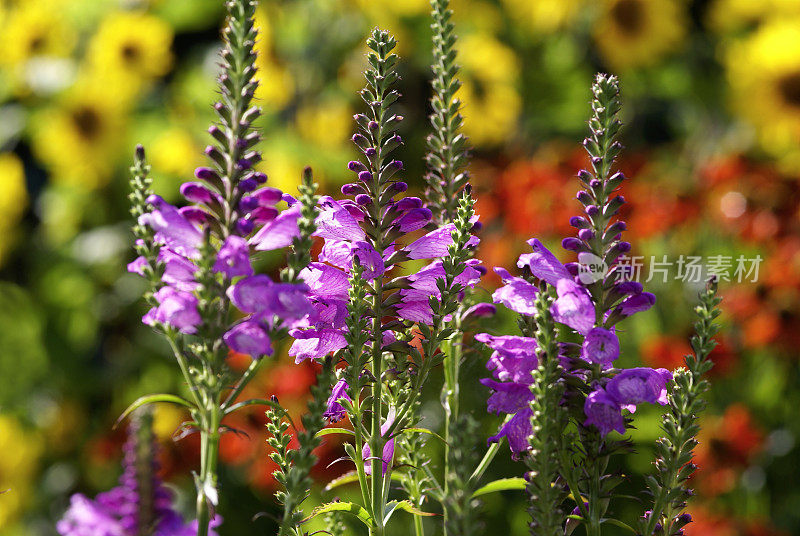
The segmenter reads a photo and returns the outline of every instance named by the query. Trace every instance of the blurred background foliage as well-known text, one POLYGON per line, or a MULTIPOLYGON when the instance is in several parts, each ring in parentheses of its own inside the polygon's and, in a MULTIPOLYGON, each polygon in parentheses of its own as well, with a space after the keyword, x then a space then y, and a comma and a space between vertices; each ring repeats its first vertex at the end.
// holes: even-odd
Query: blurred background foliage
MULTIPOLYGON (((531 235, 555 245, 577 208, 574 175, 586 161, 579 144, 584 134, 591 77, 598 69, 621 75, 625 118, 623 171, 634 179, 624 186, 630 235, 636 255, 762 256, 758 282, 723 282, 724 324, 698 458, 692 523, 685 533, 708 536, 800 534, 799 374, 800 312, 800 1, 784 0, 452 0, 458 32, 466 128, 475 148, 471 169, 484 229, 480 257, 490 266, 511 265, 531 235)), ((136 395, 182 388, 166 348, 140 321, 142 283, 123 269, 132 256, 126 203, 127 169, 135 142, 146 144, 160 195, 176 201, 178 186, 200 162, 211 114, 223 0, 0 0, 0 439, 0 506, 0 535, 50 535, 72 492, 94 493, 114 484, 125 432, 111 428, 116 418, 136 395)), ((345 165, 354 153, 348 141, 364 64, 363 36, 374 24, 389 28, 401 42, 406 180, 420 190, 426 125, 430 51, 428 0, 264 0, 258 12, 263 145, 263 168, 273 185, 293 192, 304 164, 312 165, 325 192, 334 193, 347 177, 345 165)), ((273 483, 259 410, 227 423, 246 434, 227 434, 223 441, 223 535, 270 531, 273 483)), ((647 286, 659 296, 657 307, 629 322, 623 337, 626 363, 675 368, 687 351, 696 285, 657 279, 647 286)), ((162 470, 185 500, 197 454, 197 437, 172 437, 185 415, 167 406, 156 411, 162 470)), ((295 413, 301 413, 314 368, 294 365, 280 353, 249 389, 258 397, 274 394, 295 413)), ((485 523, 499 533, 526 534, 523 498, 511 492, 485 498, 485 523)), ((487 437, 499 419, 485 413, 485 355, 471 353, 462 389, 467 407, 481 417, 487 437)), ((633 483, 651 466, 647 445, 658 433, 656 410, 637 419, 636 448, 622 467, 633 483)), ((317 474, 322 481, 345 471, 344 464, 327 465, 342 454, 341 445, 329 441, 321 449, 317 474)), ((501 455, 491 470, 493 477, 520 474, 524 467, 501 455)), ((481 329, 513 332, 513 320, 502 314, 481 329)), ((427 424, 436 428, 438 387, 431 386, 427 424)), ((263 268, 273 272, 281 259, 267 257, 263 268)), ((488 277, 481 298, 498 282, 488 277)), ((234 367, 247 365, 241 356, 231 356, 234 367)), ((621 505, 635 516, 640 506, 621 505)))

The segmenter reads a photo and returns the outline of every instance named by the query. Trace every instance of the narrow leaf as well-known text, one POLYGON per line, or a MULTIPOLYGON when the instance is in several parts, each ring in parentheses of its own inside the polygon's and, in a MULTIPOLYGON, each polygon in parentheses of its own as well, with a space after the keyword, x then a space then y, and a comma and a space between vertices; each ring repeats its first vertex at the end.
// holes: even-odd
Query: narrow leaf
POLYGON ((178 396, 169 394, 155 394, 153 395, 146 395, 139 398, 130 405, 120 416, 115 423, 114 428, 123 420, 135 410, 145 405, 160 402, 168 402, 184 406, 191 410, 196 409, 194 405, 188 401, 178 396))
POLYGON ((474 498, 494 492, 510 490, 524 490, 527 484, 524 478, 518 477, 514 477, 512 478, 506 478, 493 481, 481 487, 472 494, 472 498, 474 498))

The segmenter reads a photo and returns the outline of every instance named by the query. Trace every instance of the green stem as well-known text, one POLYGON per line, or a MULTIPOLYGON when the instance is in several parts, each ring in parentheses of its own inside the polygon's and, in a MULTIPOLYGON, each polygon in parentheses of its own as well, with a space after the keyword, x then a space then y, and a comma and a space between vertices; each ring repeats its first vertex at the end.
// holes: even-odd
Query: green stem
POLYGON ((384 502, 383 477, 383 463, 382 459, 383 441, 381 430, 382 402, 382 379, 383 367, 381 302, 383 294, 383 283, 376 278, 373 309, 374 313, 372 332, 373 340, 372 373, 373 377, 372 400, 371 453, 371 500, 376 536, 382 536, 384 532, 383 522, 384 502))
POLYGON ((217 470, 220 435, 219 431, 222 413, 219 408, 219 396, 216 392, 209 401, 212 405, 208 410, 203 419, 203 430, 201 430, 201 463, 200 484, 197 497, 197 504, 198 536, 208 536, 210 517, 209 499, 206 495, 205 485, 210 484, 216 491, 217 483, 217 470))
MULTIPOLYGON (((460 329, 459 323, 456 319, 454 327, 456 334, 451 340, 442 345, 445 357, 443 365, 445 377, 445 383, 442 396, 445 413, 445 443, 444 466, 444 494, 447 498, 450 493, 450 475, 452 468, 450 467, 451 431, 457 420, 459 411, 459 372, 462 353, 463 334, 460 329)), ((449 508, 443 508, 443 515, 444 519, 443 532, 444 536, 448 535, 449 508)))
POLYGON ((222 405, 222 411, 227 410, 236 400, 243 390, 254 376, 264 359, 259 359, 257 360, 253 360, 225 401, 222 405))

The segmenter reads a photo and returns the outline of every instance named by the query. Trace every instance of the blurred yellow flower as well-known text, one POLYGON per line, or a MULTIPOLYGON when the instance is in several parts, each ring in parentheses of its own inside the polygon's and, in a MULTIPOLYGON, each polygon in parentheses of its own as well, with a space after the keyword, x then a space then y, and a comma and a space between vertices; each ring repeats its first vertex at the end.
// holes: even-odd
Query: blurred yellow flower
POLYGON ((463 85, 459 92, 459 96, 463 102, 464 128, 472 143, 477 146, 498 144, 503 141, 515 131, 516 123, 523 103, 516 87, 519 75, 519 62, 513 51, 488 34, 472 34, 464 37, 460 43, 458 59, 463 68, 463 85))
POLYGON ((180 426, 187 416, 185 411, 178 407, 172 404, 155 404, 153 412, 153 431, 155 435, 160 441, 164 441, 170 439, 180 426))
POLYGON ((685 3, 679 0, 605 0, 602 4, 600 14, 594 25, 593 32, 594 39, 600 52, 611 68, 622 70, 629 68, 652 65, 664 56, 680 47, 685 37, 687 29, 687 20, 685 3))
POLYGON ((429 13, 431 8, 429 0, 357 0, 358 9, 362 11, 367 10, 371 12, 375 12, 390 13, 397 16, 411 16, 429 13))
POLYGON ((762 146, 769 153, 780 158, 784 165, 792 169, 800 169, 800 18, 781 18, 767 22, 746 39, 732 44, 727 50, 725 59, 734 108, 755 127, 762 146))
POLYGON ((533 36, 540 33, 552 33, 570 24, 575 18, 583 4, 583 0, 502 0, 509 13, 514 13, 515 20, 524 28, 534 30, 533 36))
POLYGON ((796 0, 716 0, 708 10, 708 24, 714 31, 723 32, 746 28, 758 23, 763 19, 778 15, 795 15, 800 14, 800 3, 796 0))
POLYGON ((152 80, 167 73, 172 65, 171 47, 173 36, 170 26, 157 17, 143 13, 125 12, 114 12, 102 21, 99 28, 90 43, 87 60, 92 72, 91 76, 103 80, 109 91, 124 100, 130 99, 152 80))
POLYGON ((329 99, 303 105, 298 109, 295 119, 295 127, 300 136, 317 146, 328 148, 341 147, 349 138, 353 123, 352 112, 346 102, 340 100, 329 99))
POLYGON ((6 255, 12 245, 16 235, 15 228, 28 204, 28 195, 25 182, 25 176, 22 163, 18 157, 11 153, 0 153, 0 177, 2 181, 2 189, 0 195, 0 266, 5 260, 6 255))
MULTIPOLYGON (((263 150, 263 161, 256 166, 258 170, 268 174, 268 185, 272 186, 292 195, 296 195, 298 186, 301 181, 302 172, 304 165, 294 158, 284 145, 280 143, 272 145, 267 145, 263 150)), ((319 178, 315 173, 315 181, 320 182, 319 178)))
POLYGON ((9 9, 5 17, 0 18, 3 24, 0 28, 3 37, 0 41, 0 64, 12 66, 18 65, 38 56, 64 57, 70 55, 75 43, 75 34, 68 23, 47 0, 21 2, 17 7, 9 9))
POLYGON ((290 72, 277 61, 273 52, 273 38, 271 18, 274 14, 273 12, 268 13, 266 7, 259 7, 256 12, 255 19, 255 25, 259 32, 258 39, 255 49, 258 55, 255 64, 257 68, 255 78, 260 82, 255 95, 262 106, 278 109, 282 108, 293 98, 295 89, 295 82, 290 72))
POLYGON ((11 524, 22 511, 29 500, 33 489, 33 481, 38 468, 38 461, 42 451, 41 439, 35 434, 24 429, 17 420, 10 416, 0 414, 0 465, 0 491, 9 490, 0 496, 0 527, 5 527, 11 524))
POLYGON ((166 173, 177 176, 190 177, 202 160, 202 148, 188 131, 179 127, 170 127, 159 134, 148 148, 150 158, 155 170, 159 173, 166 173))
POLYGON ((78 84, 66 95, 61 105, 46 110, 32 122, 34 130, 32 138, 33 148, 37 156, 48 166, 54 182, 74 185, 89 189, 104 185, 108 180, 120 148, 125 120, 124 111, 99 81, 87 81, 78 84))

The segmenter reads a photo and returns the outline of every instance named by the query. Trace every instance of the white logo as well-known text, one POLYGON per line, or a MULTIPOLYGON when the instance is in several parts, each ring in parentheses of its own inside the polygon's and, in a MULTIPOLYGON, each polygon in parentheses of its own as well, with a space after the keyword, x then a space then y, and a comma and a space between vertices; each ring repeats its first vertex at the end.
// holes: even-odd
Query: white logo
POLYGON ((589 252, 582 252, 578 254, 579 272, 578 277, 582 284, 587 285, 594 283, 603 279, 608 274, 608 267, 603 259, 589 252))

